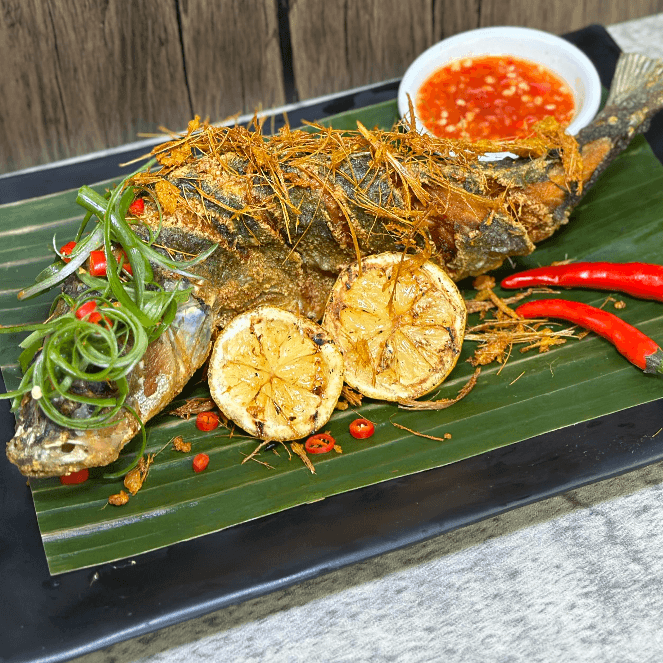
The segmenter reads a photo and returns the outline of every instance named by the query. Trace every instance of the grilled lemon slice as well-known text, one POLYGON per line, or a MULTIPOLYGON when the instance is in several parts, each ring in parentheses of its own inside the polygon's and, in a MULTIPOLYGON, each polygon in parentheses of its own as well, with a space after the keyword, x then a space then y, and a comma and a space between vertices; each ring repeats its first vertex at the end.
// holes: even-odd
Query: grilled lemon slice
POLYGON ((420 266, 399 253, 382 253, 362 259, 361 270, 356 262, 341 272, 334 286, 325 310, 323 324, 344 354, 345 382, 366 396, 389 401, 403 401, 417 398, 438 386, 452 370, 460 353, 466 322, 466 307, 458 288, 444 270, 429 261, 420 266))
POLYGON ((343 384, 343 360, 340 352, 324 329, 309 319, 272 306, 263 306, 237 316, 222 331, 215 343, 209 366, 209 384, 212 398, 224 414, 248 433, 261 439, 278 440, 294 440, 308 435, 328 422, 338 400, 343 384))

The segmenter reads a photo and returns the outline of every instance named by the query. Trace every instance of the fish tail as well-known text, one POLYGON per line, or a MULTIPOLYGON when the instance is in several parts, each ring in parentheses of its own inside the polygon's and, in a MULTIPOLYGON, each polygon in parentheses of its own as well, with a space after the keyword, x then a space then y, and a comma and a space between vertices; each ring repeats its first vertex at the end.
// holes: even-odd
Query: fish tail
POLYGON ((663 107, 663 61, 635 53, 627 53, 620 56, 605 105, 594 121, 578 133, 577 140, 581 147, 602 138, 610 138, 616 151, 624 149, 636 134, 643 133, 648 129, 651 118, 663 107))
POLYGON ((605 107, 625 107, 633 103, 632 98, 640 96, 641 100, 635 106, 643 107, 650 106, 651 113, 655 112, 663 106, 663 61, 655 59, 636 53, 626 53, 619 58, 605 107))
MULTIPOLYGON (((635 135, 646 132, 649 127, 652 117, 663 108, 663 61, 635 53, 629 53, 620 55, 610 90, 604 107, 592 122, 581 130, 576 136, 583 162, 583 190, 590 188, 605 169, 629 144, 635 135)), ((569 209, 577 200, 577 195, 574 201, 564 206, 569 209)))

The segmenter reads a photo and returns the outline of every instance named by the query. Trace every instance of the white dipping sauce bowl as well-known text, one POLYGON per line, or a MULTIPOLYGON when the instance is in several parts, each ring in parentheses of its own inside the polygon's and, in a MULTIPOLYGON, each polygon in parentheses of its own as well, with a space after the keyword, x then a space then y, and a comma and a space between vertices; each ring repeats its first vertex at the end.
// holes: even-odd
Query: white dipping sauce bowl
POLYGON ((398 107, 401 117, 409 119, 408 94, 415 109, 416 128, 421 132, 430 133, 416 115, 416 100, 418 91, 424 82, 437 70, 454 60, 471 57, 490 55, 510 55, 543 65, 566 82, 573 94, 575 105, 575 114, 566 131, 572 135, 591 122, 599 108, 601 100, 601 83, 594 65, 582 51, 565 39, 543 31, 520 27, 488 27, 464 32, 438 42, 420 55, 408 68, 400 84, 398 94, 398 107))

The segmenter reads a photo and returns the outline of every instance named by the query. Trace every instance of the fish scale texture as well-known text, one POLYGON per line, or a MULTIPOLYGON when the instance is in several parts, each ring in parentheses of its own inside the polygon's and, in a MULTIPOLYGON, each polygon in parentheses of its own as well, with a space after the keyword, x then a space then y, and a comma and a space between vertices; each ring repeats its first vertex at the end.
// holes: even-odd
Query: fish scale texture
MULTIPOLYGON (((547 663, 553 661, 651 662, 663 660, 663 509, 663 463, 643 470, 644 482, 636 491, 593 504, 587 497, 601 488, 589 487, 490 519, 437 538, 213 614, 85 657, 80 663, 103 661, 138 661, 148 663, 213 660, 257 662, 359 661, 547 663)), ((620 477, 602 483, 618 487, 632 479, 620 477)))

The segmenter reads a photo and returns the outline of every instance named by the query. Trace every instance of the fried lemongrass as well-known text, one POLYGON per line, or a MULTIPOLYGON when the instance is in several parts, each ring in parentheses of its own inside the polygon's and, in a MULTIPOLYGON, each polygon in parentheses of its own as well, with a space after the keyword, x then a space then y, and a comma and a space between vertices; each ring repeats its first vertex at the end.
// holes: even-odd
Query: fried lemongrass
POLYGON ((477 382, 481 369, 477 367, 473 374, 464 386, 460 390, 456 396, 452 398, 448 398, 428 400, 402 400, 398 402, 399 407, 414 410, 439 410, 448 408, 461 400, 473 389, 477 382))
POLYGON ((548 325, 553 324, 539 320, 530 320, 508 318, 489 320, 468 328, 464 340, 479 343, 470 362, 474 365, 485 365, 496 361, 503 364, 507 361, 513 347, 521 345, 520 351, 525 352, 531 349, 538 348, 540 352, 547 352, 552 346, 565 343, 569 339, 575 339, 580 340, 581 336, 575 328, 567 328, 553 329, 548 325))

